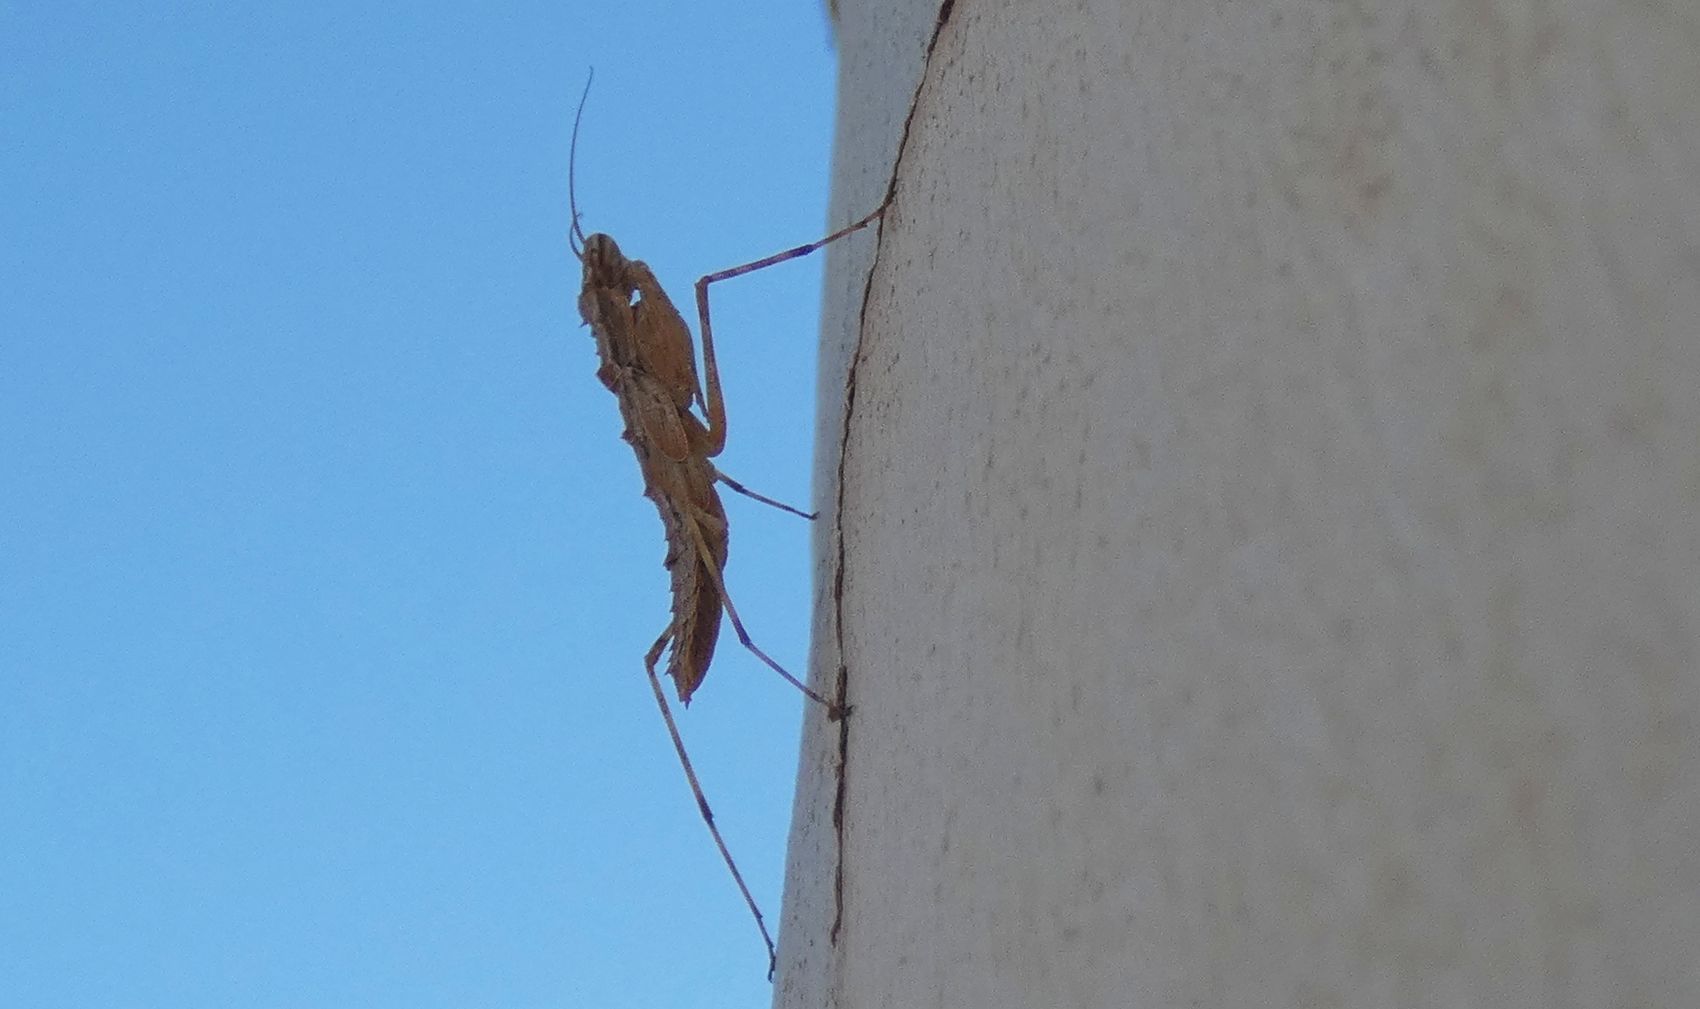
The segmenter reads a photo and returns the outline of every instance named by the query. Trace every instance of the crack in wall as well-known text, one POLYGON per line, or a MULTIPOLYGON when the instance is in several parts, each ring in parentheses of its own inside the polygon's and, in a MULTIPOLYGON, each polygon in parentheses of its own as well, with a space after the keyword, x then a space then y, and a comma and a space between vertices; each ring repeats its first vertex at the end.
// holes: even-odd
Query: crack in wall
MULTIPOLYGON (((838 762, 832 819, 836 837, 837 853, 834 882, 834 918, 829 934, 831 944, 836 947, 842 932, 844 913, 845 845, 845 817, 851 707, 848 702, 849 674, 845 651, 843 594, 846 565, 844 528, 845 478, 857 394, 858 372, 863 352, 867 308, 883 245, 886 219, 881 215, 873 261, 868 271, 858 316, 857 337, 848 363, 833 523, 836 548, 833 594, 834 632, 839 662, 832 701, 839 712, 838 762)), ((921 73, 903 125, 883 206, 888 214, 895 201, 897 186, 913 123, 924 91, 937 43, 956 5, 956 0, 942 0, 923 60, 921 73)))

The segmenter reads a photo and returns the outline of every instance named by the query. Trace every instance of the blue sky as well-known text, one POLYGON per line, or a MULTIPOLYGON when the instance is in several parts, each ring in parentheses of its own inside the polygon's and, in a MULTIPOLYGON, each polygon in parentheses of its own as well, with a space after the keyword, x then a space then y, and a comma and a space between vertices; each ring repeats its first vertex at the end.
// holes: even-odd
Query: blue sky
MULTIPOLYGON (((642 675, 641 656, 667 619, 662 537, 575 308, 579 272, 565 242, 569 121, 588 67, 597 69, 579 145, 578 188, 586 229, 610 231, 687 305, 695 276, 817 237, 825 223, 834 62, 824 10, 815 1, 251 4, 0 3, 0 863, 0 1003, 10 1007, 754 1006, 770 1000, 760 940, 698 819, 642 675)), ((819 257, 716 286, 716 321, 732 427, 722 467, 756 489, 804 504, 810 489, 819 257)), ((721 824, 771 922, 777 921, 802 702, 728 637, 683 726, 721 824)), ((731 496, 731 590, 759 643, 801 674, 807 647, 809 556, 806 523, 731 496)))

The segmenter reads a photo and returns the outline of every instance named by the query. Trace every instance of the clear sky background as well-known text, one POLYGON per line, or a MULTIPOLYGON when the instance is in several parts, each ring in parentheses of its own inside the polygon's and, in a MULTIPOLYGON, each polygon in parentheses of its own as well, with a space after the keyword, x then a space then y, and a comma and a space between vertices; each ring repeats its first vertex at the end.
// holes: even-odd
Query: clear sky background
MULTIPOLYGON (((567 162, 571 114, 590 65, 597 70, 577 154, 586 230, 608 230, 687 306, 694 277, 819 236, 825 221, 834 62, 820 0, 368 4, 0 3, 0 1004, 8 1008, 766 1006, 765 951, 694 809, 646 684, 640 658, 668 618, 662 535, 575 308, 579 270, 568 249, 567 162)), ((804 504, 811 490, 819 257, 716 286, 716 326, 732 429, 722 467, 754 488, 804 504)), ((771 922, 778 921, 802 701, 725 635, 708 682, 681 723, 724 830, 771 922)), ((810 564, 807 523, 728 495, 733 531, 729 583, 758 642, 800 674, 806 660, 810 564)))

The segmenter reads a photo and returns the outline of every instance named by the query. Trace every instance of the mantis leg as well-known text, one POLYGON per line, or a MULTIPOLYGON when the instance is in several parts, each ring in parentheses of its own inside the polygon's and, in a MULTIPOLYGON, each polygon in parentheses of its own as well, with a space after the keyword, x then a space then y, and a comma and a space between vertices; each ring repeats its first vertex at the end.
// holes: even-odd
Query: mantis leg
POLYGON ((836 720, 841 714, 840 709, 789 672, 755 644, 745 628, 727 592, 722 573, 706 540, 694 516, 691 520, 686 522, 697 542, 700 553, 699 561, 710 574, 720 592, 722 604, 742 645, 771 669, 809 698, 823 706, 827 711, 830 718, 836 720))
POLYGON ((812 521, 818 517, 818 513, 806 512, 748 489, 742 484, 716 469, 715 474, 715 479, 724 484, 733 491, 778 509, 804 518, 812 521))
POLYGON ((710 447, 706 454, 711 457, 718 454, 724 446, 726 435, 726 415, 713 347, 708 297, 709 284, 739 276, 805 255, 868 226, 884 213, 886 205, 882 204, 879 208, 857 221, 821 239, 774 254, 755 261, 706 275, 696 282, 695 290, 703 348, 705 388, 698 399, 708 421, 710 447))
POLYGON ((687 753, 655 669, 656 663, 662 651, 673 635, 670 626, 656 641, 645 659, 646 670, 655 697, 701 815, 724 861, 755 920, 770 957, 768 977, 772 979, 776 966, 776 948, 762 915, 714 820, 713 815, 687 753))

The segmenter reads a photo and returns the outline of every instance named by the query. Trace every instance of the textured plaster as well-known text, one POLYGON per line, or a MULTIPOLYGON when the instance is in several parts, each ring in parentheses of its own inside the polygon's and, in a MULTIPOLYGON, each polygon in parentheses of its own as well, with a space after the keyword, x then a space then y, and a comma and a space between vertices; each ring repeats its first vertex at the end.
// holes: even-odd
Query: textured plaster
MULTIPOLYGON (((841 930, 835 943, 837 726, 815 720, 805 740, 775 1000, 781 1006, 1393 1006, 1595 1007, 1692 1005, 1700 985, 1700 119, 1700 14, 1688 3, 1497 2, 1023 3, 958 0, 931 56, 882 233, 834 254, 823 340, 819 497, 844 507, 820 525, 814 677, 829 684, 844 664, 850 701, 841 930), (844 383, 854 354, 858 395, 844 436, 844 383)), ((849 219, 884 195, 937 6, 844 0, 838 38, 845 62, 836 219, 849 219)))

